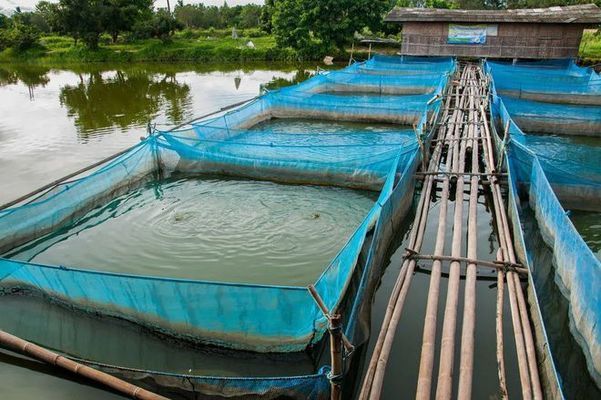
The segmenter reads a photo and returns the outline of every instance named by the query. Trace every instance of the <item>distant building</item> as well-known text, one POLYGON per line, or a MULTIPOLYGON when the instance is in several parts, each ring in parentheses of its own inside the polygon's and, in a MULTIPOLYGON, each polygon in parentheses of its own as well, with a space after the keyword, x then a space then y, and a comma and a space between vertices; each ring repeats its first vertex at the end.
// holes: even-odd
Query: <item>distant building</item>
POLYGON ((567 58, 577 56, 584 28, 601 24, 601 9, 593 4, 533 9, 495 10, 457 10, 395 7, 384 20, 402 24, 402 39, 401 54, 410 55, 446 55, 503 58, 525 58, 536 59, 567 58))

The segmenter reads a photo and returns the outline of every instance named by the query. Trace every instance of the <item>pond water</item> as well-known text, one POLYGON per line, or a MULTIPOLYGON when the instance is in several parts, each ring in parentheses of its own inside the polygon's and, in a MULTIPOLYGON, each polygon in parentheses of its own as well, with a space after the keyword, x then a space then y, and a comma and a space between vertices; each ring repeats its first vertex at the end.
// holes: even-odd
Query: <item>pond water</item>
MULTIPOLYGON (((0 64, 0 181, 2 185, 0 204, 9 201, 38 187, 138 142, 149 122, 171 126, 227 105, 256 96, 263 84, 271 88, 305 79, 315 69, 310 66, 282 65, 170 65, 148 64, 118 65, 84 65, 56 68, 52 67, 0 64)), ((0 351, 0 398, 21 399, 37 398, 54 399, 76 398, 97 399, 122 398, 117 394, 107 391, 87 381, 5 351, 0 351)), ((76 332, 66 332, 60 323, 71 317, 64 311, 51 310, 39 302, 6 301, 2 300, 0 313, 3 327, 17 329, 19 334, 28 331, 31 339, 47 345, 59 347, 75 337, 76 332), (58 319, 38 318, 35 326, 24 325, 32 315, 43 316, 53 315, 58 319), (60 342, 53 339, 61 329, 64 333, 60 342), (24 317, 17 321, 5 318, 8 313, 14 318, 24 317)), ((171 346, 158 344, 140 332, 133 338, 112 327, 106 327, 110 331, 87 343, 96 343, 96 354, 124 354, 124 348, 108 351, 102 342, 129 336, 128 343, 139 343, 139 350, 132 351, 131 357, 140 357, 141 349, 151 348, 155 364, 161 364, 170 353, 183 355, 171 346)), ((175 356, 165 365, 178 361, 179 367, 201 365, 203 358, 190 353, 195 362, 181 362, 175 356)), ((229 364, 226 358, 220 362, 210 360, 217 368, 229 364)), ((91 328, 83 331, 99 333, 99 323, 91 328)), ((249 370, 260 372, 251 362, 249 370)), ((92 340, 83 333, 79 340, 92 340)), ((276 362, 274 369, 281 369, 276 362)))
POLYGON ((215 178, 175 178, 151 183, 116 198, 100 208, 90 211, 76 224, 28 244, 12 252, 7 257, 44 264, 96 269, 111 272, 228 282, 304 286, 314 283, 370 210, 378 194, 333 187, 276 184, 272 182, 215 178))
POLYGON ((598 258, 601 259, 601 212, 593 212, 574 210, 570 210, 569 215, 570 219, 584 240, 598 258))
POLYGON ((232 65, 188 65, 136 64, 124 66, 114 65, 84 65, 67 68, 56 68, 0 64, 0 180, 3 186, 0 196, 0 203, 4 203, 77 169, 103 158, 139 141, 140 136, 146 135, 146 127, 149 122, 156 123, 158 127, 174 125, 233 103, 259 95, 261 84, 271 88, 304 79, 313 72, 303 66, 281 65, 253 65, 244 67, 232 65))

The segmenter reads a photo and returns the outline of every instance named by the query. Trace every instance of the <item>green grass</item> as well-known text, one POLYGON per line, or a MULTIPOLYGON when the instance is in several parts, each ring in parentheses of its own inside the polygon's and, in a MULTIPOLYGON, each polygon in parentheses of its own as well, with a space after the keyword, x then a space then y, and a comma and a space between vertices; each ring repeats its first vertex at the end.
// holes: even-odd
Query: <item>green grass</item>
POLYGON ((102 38, 100 48, 94 51, 88 49, 81 43, 76 44, 72 38, 60 36, 46 36, 41 38, 40 47, 21 52, 17 52, 9 48, 0 53, 0 62, 68 63, 91 62, 136 62, 149 61, 172 62, 186 61, 203 62, 275 61, 295 61, 298 57, 292 49, 281 49, 276 46, 275 40, 272 36, 244 37, 233 39, 222 32, 209 31, 211 32, 198 31, 193 33, 194 38, 188 38, 190 33, 177 32, 170 43, 163 43, 157 39, 138 40, 125 43, 118 42, 113 45, 106 37, 102 38), (249 48, 246 44, 251 40, 255 48, 249 48))
MULTIPOLYGON (((8 48, 0 53, 0 62, 9 62, 51 64, 65 64, 93 62, 201 62, 298 61, 297 52, 289 48, 278 48, 273 36, 266 35, 257 30, 240 31, 238 39, 231 39, 231 30, 191 30, 187 29, 176 33, 170 43, 163 43, 157 39, 138 40, 123 42, 111 43, 108 36, 102 36, 100 48, 94 51, 88 49, 81 43, 75 44, 73 38, 61 36, 45 36, 40 39, 41 46, 20 53, 8 48), (251 40, 256 48, 250 48, 245 45, 251 40)), ((589 30, 584 33, 580 48, 580 54, 583 64, 589 65, 601 63, 601 35, 594 30, 589 30)), ((363 59, 367 57, 367 49, 357 47, 354 54, 356 59, 363 59)), ((393 52, 398 49, 373 49, 378 52, 386 51, 393 52)), ((345 55, 338 55, 337 61, 346 61, 345 55)))
POLYGON ((601 63, 601 31, 587 30, 589 31, 585 31, 581 42, 579 55, 582 59, 584 64, 597 64, 601 63))

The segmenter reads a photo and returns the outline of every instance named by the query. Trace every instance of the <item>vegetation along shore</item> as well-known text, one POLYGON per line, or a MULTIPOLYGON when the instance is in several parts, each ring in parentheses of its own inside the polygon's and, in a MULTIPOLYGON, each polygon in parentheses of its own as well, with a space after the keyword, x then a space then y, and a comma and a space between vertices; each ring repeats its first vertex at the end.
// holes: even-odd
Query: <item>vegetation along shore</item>
MULTIPOLYGON (((60 0, 57 4, 41 0, 33 10, 0 10, 0 62, 54 64, 91 62, 225 62, 268 61, 305 61, 320 60, 327 54, 339 61, 347 60, 351 52, 359 59, 367 57, 367 48, 360 46, 360 39, 374 37, 400 40, 401 36, 397 26, 382 23, 382 15, 395 4, 413 6, 413 0, 341 0, 333 3, 325 0, 265 0, 263 4, 207 6, 200 3, 186 4, 181 0, 168 9, 155 9, 152 0, 60 0)), ((548 0, 529 0, 532 4, 508 1, 492 4, 485 0, 427 0, 424 6, 438 8, 503 8, 548 6, 539 2, 548 0)), ((585 31, 579 55, 583 64, 593 65, 601 62, 601 34, 598 28, 585 31)), ((380 52, 395 52, 396 48, 391 46, 386 48, 376 48, 380 52)), ((566 1, 559 0, 552 5, 560 5, 566 1)))

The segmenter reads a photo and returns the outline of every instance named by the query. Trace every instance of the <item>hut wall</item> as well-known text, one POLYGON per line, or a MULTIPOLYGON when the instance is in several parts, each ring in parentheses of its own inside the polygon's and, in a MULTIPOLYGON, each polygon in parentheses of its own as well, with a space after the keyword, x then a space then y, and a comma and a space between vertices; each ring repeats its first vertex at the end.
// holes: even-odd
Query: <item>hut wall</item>
POLYGON ((413 55, 443 55, 506 58, 526 58, 539 59, 575 57, 578 52, 584 26, 580 24, 508 23, 486 24, 496 26, 497 36, 487 35, 485 44, 477 45, 451 44, 447 43, 449 27, 449 22, 407 22, 403 24, 402 54, 413 55))

